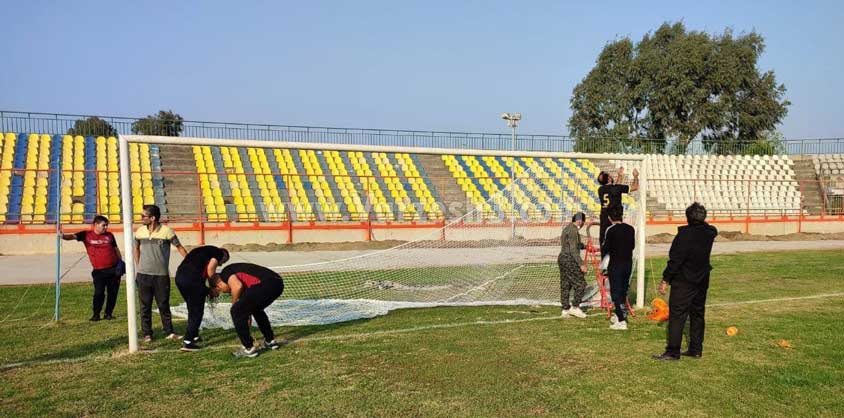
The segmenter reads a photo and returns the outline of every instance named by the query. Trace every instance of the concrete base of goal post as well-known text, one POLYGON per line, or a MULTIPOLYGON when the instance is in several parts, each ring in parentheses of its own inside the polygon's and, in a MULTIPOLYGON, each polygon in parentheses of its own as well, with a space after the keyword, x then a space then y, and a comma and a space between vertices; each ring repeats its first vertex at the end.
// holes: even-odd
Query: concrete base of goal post
POLYGON ((125 137, 119 136, 119 158, 123 230, 123 239, 124 243, 123 254, 126 266, 126 281, 127 313, 129 352, 134 353, 138 351, 137 319, 136 301, 135 268, 133 256, 133 206, 131 188, 129 144, 125 137))

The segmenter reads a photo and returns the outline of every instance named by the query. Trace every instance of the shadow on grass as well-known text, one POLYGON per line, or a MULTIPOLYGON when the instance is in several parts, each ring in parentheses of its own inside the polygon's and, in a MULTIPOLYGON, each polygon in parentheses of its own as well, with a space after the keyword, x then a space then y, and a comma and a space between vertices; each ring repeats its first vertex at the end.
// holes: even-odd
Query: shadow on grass
POLYGON ((16 359, 8 364, 24 363, 41 363, 53 361, 69 361, 80 360, 97 354, 106 355, 111 354, 126 348, 127 342, 127 337, 122 336, 99 340, 95 342, 77 345, 61 346, 61 350, 53 352, 37 354, 32 356, 16 359))
MULTIPOLYGON (((291 343, 322 333, 329 333, 350 326, 363 324, 371 320, 368 318, 345 322, 322 325, 296 326, 273 326, 274 335, 276 340, 284 339, 291 343)), ((241 343, 234 329, 210 328, 201 328, 200 333, 202 340, 201 347, 212 349, 216 347, 236 346, 241 343)), ((182 343, 181 339, 175 341, 157 340, 151 344, 141 344, 141 350, 177 349, 181 347, 182 343)), ((251 335, 257 342, 262 340, 263 336, 259 330, 254 324, 254 319, 253 324, 250 328, 251 335)), ((178 332, 185 329, 186 321, 173 322, 178 332)))
POLYGON ((351 326, 359 325, 367 323, 372 320, 370 317, 356 320, 322 325, 315 325, 292 327, 285 328, 282 333, 284 338, 291 342, 293 342, 310 337, 316 334, 330 334, 335 331, 351 326))

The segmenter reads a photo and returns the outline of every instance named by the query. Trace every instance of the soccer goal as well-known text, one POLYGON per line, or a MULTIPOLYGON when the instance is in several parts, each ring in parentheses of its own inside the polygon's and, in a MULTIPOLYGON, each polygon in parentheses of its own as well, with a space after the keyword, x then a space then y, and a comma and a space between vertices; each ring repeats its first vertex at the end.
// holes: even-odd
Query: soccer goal
MULTIPOLYGON (((645 254, 646 175, 642 155, 524 152, 374 146, 126 135, 120 137, 121 190, 123 214, 133 213, 132 176, 129 148, 131 143, 237 149, 264 167, 262 175, 284 175, 260 186, 277 188, 284 207, 248 213, 248 221, 374 222, 392 226, 427 221, 430 227, 417 229, 413 237, 392 248, 370 251, 338 251, 333 258, 308 259, 306 254, 293 263, 264 254, 262 264, 279 272, 285 280, 285 295, 266 311, 274 325, 325 324, 383 315, 393 309, 444 306, 512 305, 560 305, 560 283, 557 263, 561 231, 578 211, 597 224, 599 212, 596 177, 599 171, 617 172, 623 165, 629 184, 633 167, 639 169, 639 190, 624 197, 624 220, 637 229, 634 263, 636 306, 643 307, 645 298, 644 258, 645 254), (307 204, 299 200, 297 187, 305 187, 308 198, 321 200, 307 204), (291 159, 289 155, 313 157, 314 167, 291 159), (321 208, 340 208, 335 214, 323 214, 321 208)), ((227 303, 207 308, 203 326, 230 327, 227 303)), ((595 270, 591 266, 586 278, 591 289, 582 303, 594 305, 599 299, 595 270)), ((125 254, 132 254, 133 216, 123 216, 125 254)), ((127 280, 128 312, 136 312, 134 280, 127 280)), ((200 169, 201 181, 229 175, 221 166, 219 170, 200 169)), ((580 229, 584 244, 589 239, 597 250, 597 227, 580 229)), ((135 315, 129 315, 130 350, 137 350, 135 315)), ((205 221, 221 221, 217 213, 208 213, 205 221)), ((134 277, 134 266, 127 265, 127 277, 134 277)), ((185 312, 184 307, 174 307, 175 316, 185 312)), ((233 252, 231 261, 242 261, 233 252)), ((226 242, 207 242, 219 246, 226 242)))

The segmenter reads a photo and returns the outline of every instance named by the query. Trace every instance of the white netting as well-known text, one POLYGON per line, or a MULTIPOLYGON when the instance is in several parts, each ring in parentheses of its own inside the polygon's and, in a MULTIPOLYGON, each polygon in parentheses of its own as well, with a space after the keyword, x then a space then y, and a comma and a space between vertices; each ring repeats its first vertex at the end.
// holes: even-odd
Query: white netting
MULTIPOLYGON (((442 306, 505 305, 560 305, 560 276, 557 260, 560 249, 560 233, 575 212, 582 211, 597 223, 599 209, 595 179, 598 170, 616 167, 610 160, 565 160, 580 170, 571 175, 564 167, 564 159, 522 159, 517 159, 516 177, 512 195, 508 177, 481 178, 476 171, 458 182, 470 182, 472 187, 464 187, 470 207, 464 215, 450 222, 443 228, 421 234, 417 239, 392 248, 334 260, 295 265, 268 266, 282 274, 285 282, 284 295, 266 310, 274 325, 301 325, 333 323, 383 315, 393 309, 442 306), (510 218, 516 219, 514 229, 510 218)), ((227 303, 220 303, 208 309, 204 321, 204 327, 231 327, 227 303)), ((625 221, 639 229, 638 192, 625 198, 625 221)), ((590 263, 587 279, 586 304, 596 304, 599 296, 594 266, 590 263)), ((509 168, 512 158, 500 158, 484 162, 487 167, 509 168)), ((590 229, 593 244, 597 246, 598 224, 590 229)), ((187 316, 183 305, 174 309, 174 315, 187 316)), ((581 231, 583 242, 588 242, 585 226, 581 231)), ((634 271, 637 256, 634 251, 634 271)))

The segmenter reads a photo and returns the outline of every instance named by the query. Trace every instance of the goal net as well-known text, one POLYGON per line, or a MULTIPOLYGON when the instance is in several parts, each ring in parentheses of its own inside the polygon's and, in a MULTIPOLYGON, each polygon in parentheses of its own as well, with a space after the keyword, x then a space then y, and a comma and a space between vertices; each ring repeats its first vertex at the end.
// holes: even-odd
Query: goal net
MULTIPOLYGON (((582 253, 589 260, 584 306, 597 306, 601 296, 596 278, 599 205, 596 178, 600 170, 615 173, 624 165, 629 183, 633 167, 642 170, 641 156, 516 152, 353 146, 180 138, 178 144, 297 150, 304 149, 358 153, 385 157, 384 162, 397 165, 391 156, 401 154, 415 160, 418 155, 434 155, 446 178, 429 181, 439 212, 427 200, 410 195, 404 202, 382 198, 395 189, 374 170, 371 187, 366 179, 352 183, 364 185, 357 191, 369 221, 399 225, 413 221, 432 224, 431 228, 419 228, 413 238, 391 248, 378 250, 307 253, 232 253, 232 262, 252 261, 280 272, 286 284, 283 296, 266 310, 274 325, 299 325, 324 324, 380 316, 394 309, 446 306, 507 305, 560 305, 560 273, 557 261, 561 248, 560 234, 575 213, 582 212, 596 225, 580 229, 581 240, 595 251, 582 253)), ((643 304, 643 273, 644 201, 641 190, 623 197, 625 221, 638 229, 633 278, 638 277, 638 305, 643 304)), ((229 304, 224 300, 207 307, 203 327, 230 327, 229 304)), ((314 219, 329 222, 359 221, 349 208, 335 215, 322 213, 319 205, 312 201, 314 219)), ((292 205, 288 198, 285 213, 293 220, 306 218, 301 205, 292 205)), ((130 141, 165 143, 172 138, 129 136, 130 141)), ((416 191, 397 169, 395 186, 416 191)), ((174 307, 174 315, 186 316, 185 305, 174 307)), ((336 176, 316 180, 342 183, 336 176)), ((431 159, 427 159, 428 176, 432 176, 431 159)), ((380 240, 379 233, 377 229, 372 239, 380 240)), ((207 242, 212 245, 222 245, 227 242, 207 242)))

